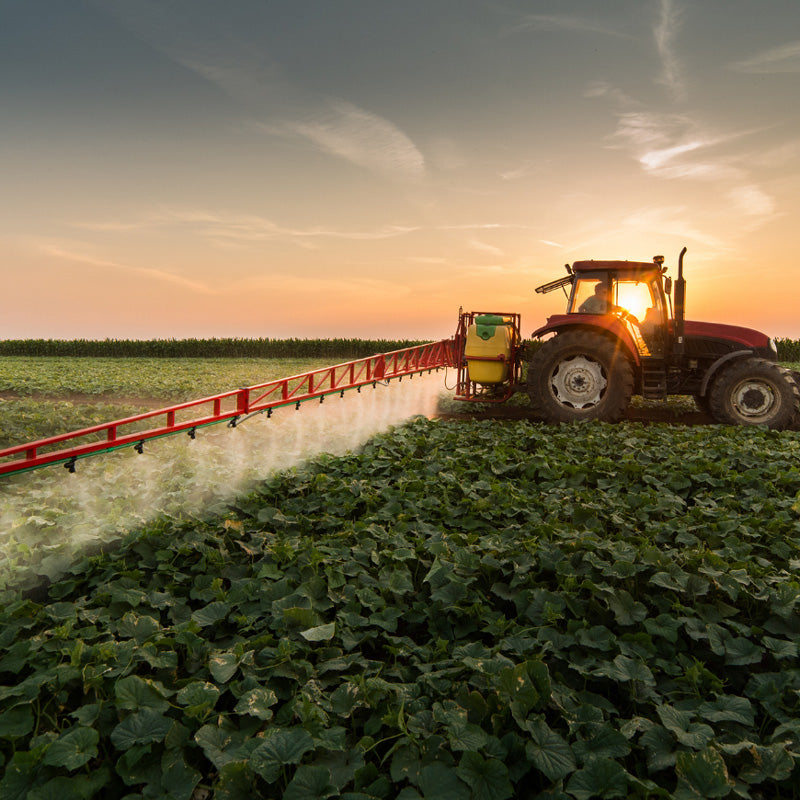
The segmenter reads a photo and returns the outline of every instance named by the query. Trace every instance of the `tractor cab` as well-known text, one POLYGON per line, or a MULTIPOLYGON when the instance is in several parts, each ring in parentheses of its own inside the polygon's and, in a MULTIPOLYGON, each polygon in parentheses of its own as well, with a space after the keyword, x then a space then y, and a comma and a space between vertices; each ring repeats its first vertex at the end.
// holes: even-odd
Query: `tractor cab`
POLYGON ((663 356, 667 345, 669 313, 663 279, 663 258, 657 256, 653 263, 618 261, 576 261, 571 268, 571 290, 568 295, 567 314, 577 314, 599 316, 610 315, 624 324, 630 335, 640 356, 663 356))

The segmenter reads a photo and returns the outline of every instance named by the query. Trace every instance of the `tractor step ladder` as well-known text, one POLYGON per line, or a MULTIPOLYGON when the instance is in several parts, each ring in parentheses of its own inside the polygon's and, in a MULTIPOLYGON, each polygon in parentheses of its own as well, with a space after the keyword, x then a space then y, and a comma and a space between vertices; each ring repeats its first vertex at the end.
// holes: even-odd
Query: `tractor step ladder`
POLYGON ((642 395, 644 399, 657 400, 665 400, 667 397, 667 373, 665 361, 659 358, 642 358, 642 395))

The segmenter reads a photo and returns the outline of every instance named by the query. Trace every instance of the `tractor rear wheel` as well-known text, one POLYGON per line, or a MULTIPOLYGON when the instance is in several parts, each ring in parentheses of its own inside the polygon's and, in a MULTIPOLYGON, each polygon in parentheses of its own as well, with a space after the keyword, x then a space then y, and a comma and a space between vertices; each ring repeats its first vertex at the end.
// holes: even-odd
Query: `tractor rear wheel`
POLYGON ((789 371, 772 362, 757 358, 745 358, 738 361, 725 369, 714 382, 709 398, 712 417, 719 423, 737 425, 764 425, 772 429, 783 430, 791 424, 797 410, 800 393, 789 371))
POLYGON ((564 332, 545 342, 533 355, 528 365, 527 389, 534 413, 547 422, 568 422, 590 419, 612 422, 619 420, 624 414, 633 391, 633 371, 627 358, 614 341, 586 330, 564 332))

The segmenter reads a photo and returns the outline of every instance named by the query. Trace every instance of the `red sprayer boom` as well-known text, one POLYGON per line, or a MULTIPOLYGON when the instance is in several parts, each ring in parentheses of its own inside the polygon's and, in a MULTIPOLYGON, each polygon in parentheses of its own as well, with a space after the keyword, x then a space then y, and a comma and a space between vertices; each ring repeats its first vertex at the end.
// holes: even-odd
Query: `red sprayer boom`
POLYGON ((58 463, 74 472, 77 459, 131 446, 141 453, 146 441, 185 432, 193 439, 198 428, 225 422, 232 428, 248 417, 265 412, 270 416, 273 408, 292 405, 299 409, 302 403, 315 399, 322 403, 328 395, 343 395, 346 390, 354 389, 360 392, 363 387, 456 365, 456 355, 452 338, 368 357, 249 387, 239 389, 28 443, 0 450, 0 477, 58 463))

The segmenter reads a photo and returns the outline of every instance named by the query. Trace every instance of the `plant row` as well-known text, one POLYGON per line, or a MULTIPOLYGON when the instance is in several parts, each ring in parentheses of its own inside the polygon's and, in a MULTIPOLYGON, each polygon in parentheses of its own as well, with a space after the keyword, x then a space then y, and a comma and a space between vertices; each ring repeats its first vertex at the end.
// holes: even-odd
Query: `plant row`
POLYGON ((417 421, 371 440, 357 455, 318 459, 301 469, 271 477, 221 515, 199 520, 162 520, 108 554, 87 558, 37 596, 9 596, 0 617, 0 751, 3 761, 2 798, 153 797, 187 800, 213 790, 213 798, 377 798, 462 800, 639 798, 796 798, 800 777, 800 581, 800 438, 763 430, 591 424, 572 426, 417 421))
MULTIPOLYGON (((0 340, 0 356, 36 356, 188 358, 307 358, 326 357, 346 359, 364 358, 377 353, 387 352, 423 344, 425 340, 404 340, 341 338, 315 339, 293 338, 284 339, 256 338, 167 339, 133 340, 108 338, 103 340, 58 340, 50 339, 0 340)), ((777 338, 778 360, 789 362, 800 362, 800 340, 777 338)))
POLYGON ((308 358, 325 357, 345 359, 364 358, 377 353, 388 352, 424 343, 416 340, 375 340, 339 338, 321 339, 222 338, 200 339, 184 339, 125 340, 121 339, 87 340, 56 340, 50 339, 0 340, 0 356, 59 356, 82 357, 229 358, 308 358))

